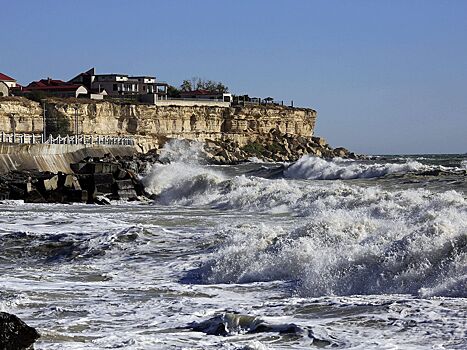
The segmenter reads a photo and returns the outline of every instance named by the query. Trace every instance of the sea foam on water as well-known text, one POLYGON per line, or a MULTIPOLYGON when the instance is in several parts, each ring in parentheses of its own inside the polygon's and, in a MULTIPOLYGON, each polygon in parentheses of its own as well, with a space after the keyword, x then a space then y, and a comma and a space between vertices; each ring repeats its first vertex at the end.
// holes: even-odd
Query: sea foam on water
POLYGON ((43 335, 37 347, 52 349, 105 349, 118 347, 130 349, 215 348, 224 349, 299 349, 321 347, 364 349, 399 348, 409 349, 442 348, 465 349, 466 341, 467 210, 460 156, 443 160, 427 156, 362 161, 324 160, 305 157, 295 165, 256 163, 233 166, 211 166, 204 164, 199 144, 187 142, 168 143, 161 153, 162 164, 154 165, 143 180, 155 197, 151 204, 123 203, 105 206, 26 204, 19 202, 4 202, 0 214, 1 277, 0 308, 16 313, 39 329, 43 335), (426 172, 442 185, 436 191, 420 182, 412 182, 414 174, 426 172), (337 180, 322 181, 318 178, 337 176, 337 180), (402 180, 408 182, 403 190, 397 186, 402 180))
MULTIPOLYGON (((175 163, 154 168, 156 178, 164 177, 171 183, 158 191, 162 203, 193 204, 223 209, 287 214, 297 219, 287 218, 294 223, 284 227, 265 222, 252 226, 228 227, 224 233, 226 239, 204 264, 202 278, 204 283, 242 283, 258 281, 285 280, 296 281, 296 291, 305 296, 400 293, 424 296, 437 295, 467 297, 466 279, 467 253, 467 209, 465 197, 457 191, 434 193, 421 189, 387 191, 376 186, 364 187, 338 182, 328 183, 296 181, 284 179, 271 180, 241 175, 228 178, 209 168, 190 164, 188 169, 178 171, 176 177, 169 179, 165 174, 164 166, 172 172, 178 167, 186 167, 186 163, 175 163)), ((355 162, 338 160, 331 161, 305 156, 285 171, 285 176, 291 178, 325 179, 332 178, 378 177, 391 173, 425 170, 429 167, 415 161, 399 164, 359 164, 355 162)))

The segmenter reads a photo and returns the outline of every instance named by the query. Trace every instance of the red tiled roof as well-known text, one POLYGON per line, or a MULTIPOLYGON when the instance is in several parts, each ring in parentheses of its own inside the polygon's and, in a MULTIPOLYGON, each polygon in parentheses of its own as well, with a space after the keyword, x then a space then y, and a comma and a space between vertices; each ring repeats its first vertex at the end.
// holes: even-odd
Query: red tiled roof
POLYGON ((53 86, 30 86, 24 87, 23 91, 43 90, 46 91, 74 91, 83 85, 73 84, 65 84, 67 85, 53 86))
POLYGON ((54 79, 40 79, 42 80, 32 82, 26 87, 48 87, 59 86, 70 85, 70 83, 67 83, 63 81, 54 79))
POLYGON ((0 73, 0 81, 16 81, 16 80, 2 73, 0 73))
POLYGON ((31 82, 28 86, 24 87, 23 91, 43 90, 44 91, 74 91, 78 89, 82 84, 76 84, 65 82, 61 80, 53 79, 47 78, 49 79, 43 79, 36 81, 31 82))

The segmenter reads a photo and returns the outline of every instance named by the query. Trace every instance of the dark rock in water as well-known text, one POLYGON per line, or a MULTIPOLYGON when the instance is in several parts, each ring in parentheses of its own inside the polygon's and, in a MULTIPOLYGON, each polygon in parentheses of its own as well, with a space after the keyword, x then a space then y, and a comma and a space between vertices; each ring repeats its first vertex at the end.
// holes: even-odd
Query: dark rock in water
POLYGON ((311 339, 313 345, 320 347, 329 346, 333 347, 339 345, 333 338, 326 334, 319 334, 308 327, 301 327, 293 323, 275 324, 270 323, 258 317, 233 313, 223 313, 201 322, 195 322, 189 325, 188 328, 211 335, 224 336, 229 336, 241 333, 251 334, 262 333, 277 333, 284 337, 288 337, 307 338, 311 339))
POLYGON ((8 313, 0 312, 0 349, 5 350, 16 350, 31 349, 31 346, 40 336, 36 330, 29 326, 16 316, 8 313))
POLYGON ((261 177, 271 179, 275 179, 280 178, 282 177, 284 172, 287 168, 288 167, 283 164, 279 164, 281 165, 267 166, 262 166, 261 168, 250 171, 246 173, 246 175, 251 176, 261 177))

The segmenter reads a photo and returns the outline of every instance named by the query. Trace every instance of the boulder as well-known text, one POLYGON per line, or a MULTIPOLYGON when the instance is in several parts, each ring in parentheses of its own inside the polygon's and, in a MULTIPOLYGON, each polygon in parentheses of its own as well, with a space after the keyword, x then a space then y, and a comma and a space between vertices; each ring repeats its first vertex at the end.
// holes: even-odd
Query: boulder
POLYGON ((28 349, 40 336, 38 332, 33 328, 29 326, 16 316, 5 312, 0 312, 0 348, 3 350, 19 350, 28 349))
POLYGON ((333 150, 335 156, 338 157, 344 158, 348 157, 349 153, 350 153, 347 149, 342 147, 338 147, 333 150))
POLYGON ((53 191, 57 189, 58 187, 58 175, 56 175, 48 179, 44 179, 43 182, 43 187, 45 190, 46 191, 53 191))
POLYGON ((327 144, 326 140, 324 138, 320 137, 312 137, 312 141, 321 147, 325 147, 327 144))
POLYGON ((42 194, 36 189, 34 189, 34 190, 30 192, 24 197, 24 201, 27 203, 45 203, 46 201, 46 200, 42 194))

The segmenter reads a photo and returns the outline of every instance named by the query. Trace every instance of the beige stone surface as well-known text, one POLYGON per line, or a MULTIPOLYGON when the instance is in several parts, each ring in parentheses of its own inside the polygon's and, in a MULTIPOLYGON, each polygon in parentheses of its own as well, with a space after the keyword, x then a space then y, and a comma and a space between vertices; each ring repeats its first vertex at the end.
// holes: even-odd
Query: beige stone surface
POLYGON ((0 99, 0 132, 12 133, 14 122, 16 125, 16 133, 41 133, 43 129, 42 109, 39 103, 34 102, 23 98, 13 97, 4 97, 0 99))
MULTIPOLYGON (((137 104, 120 104, 103 101, 73 100, 48 100, 46 104, 47 114, 47 127, 49 131, 57 130, 61 133, 74 133, 75 106, 77 109, 80 133, 96 135, 134 135, 141 151, 157 148, 168 138, 182 138, 203 141, 207 139, 216 140, 232 140, 244 145, 255 140, 261 135, 269 132, 274 129, 292 135, 308 137, 312 136, 316 118, 316 110, 275 106, 218 107, 214 106, 160 106, 137 104)), ((15 113, 17 122, 16 132, 42 132, 42 109, 39 103, 32 102, 23 98, 14 99, 0 99, 0 131, 11 132, 11 113, 15 113)))

